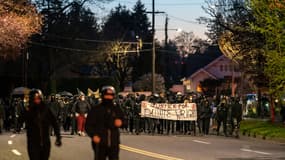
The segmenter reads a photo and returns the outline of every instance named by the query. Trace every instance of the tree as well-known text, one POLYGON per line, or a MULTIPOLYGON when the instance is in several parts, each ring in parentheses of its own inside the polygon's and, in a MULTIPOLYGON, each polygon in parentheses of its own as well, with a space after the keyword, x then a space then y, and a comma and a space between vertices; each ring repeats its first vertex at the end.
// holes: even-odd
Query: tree
POLYGON ((121 6, 120 4, 114 9, 116 10, 111 10, 111 12, 103 26, 103 35, 104 39, 110 40, 114 40, 125 41, 135 40, 136 36, 134 32, 132 23, 133 21, 130 10, 126 9, 126 6, 121 6))
POLYGON ((274 122, 275 120, 275 107, 277 107, 273 101, 276 97, 277 98, 283 97, 284 93, 285 85, 284 66, 285 68, 285 39, 284 41, 285 35, 284 31, 285 23, 285 5, 284 1, 276 1, 278 0, 270 1, 263 1, 251 0, 249 3, 253 11, 254 16, 257 20, 256 23, 251 23, 252 29, 257 32, 261 32, 265 38, 264 53, 266 60, 265 70, 265 74, 269 77, 269 83, 271 103, 271 121, 274 122))
POLYGON ((284 31, 285 25, 285 5, 284 1, 263 1, 251 0, 249 3, 253 11, 254 16, 257 20, 256 23, 251 23, 252 29, 257 32, 261 32, 265 37, 265 47, 263 47, 266 60, 265 72, 269 79, 269 85, 271 93, 278 97, 282 96, 284 94, 285 86, 285 73, 284 69, 285 65, 285 35, 284 31))
MULTIPOLYGON (((146 74, 140 77, 138 81, 135 82, 133 86, 135 92, 136 91, 151 91, 152 89, 152 82, 151 73, 147 73, 149 74, 146 74)), ((165 91, 165 82, 163 76, 159 74, 156 74, 156 89, 155 89, 157 93, 164 93, 165 91)))
POLYGON ((136 54, 131 51, 131 45, 122 43, 119 41, 104 45, 102 48, 102 53, 103 61, 99 62, 99 66, 98 67, 102 69, 97 72, 103 76, 103 75, 113 77, 114 81, 118 83, 121 90, 123 90, 124 87, 127 81, 131 81, 131 73, 133 68, 133 64, 136 54))
POLYGON ((152 35, 149 29, 150 24, 147 16, 145 7, 139 0, 134 7, 132 11, 131 11, 124 6, 119 5, 113 10, 111 12, 104 23, 102 31, 103 38, 107 40, 116 41, 116 45, 113 44, 109 45, 107 43, 107 47, 103 47, 105 54, 112 54, 111 58, 112 57, 120 57, 120 59, 117 58, 112 61, 109 61, 110 64, 106 66, 115 66, 123 61, 125 62, 119 67, 109 67, 109 70, 114 68, 113 72, 116 71, 121 78, 119 78, 120 84, 122 90, 126 81, 134 81, 140 76, 146 73, 146 63, 148 63, 149 56, 149 52, 140 52, 139 48, 145 49, 152 47, 149 45, 145 45, 145 41, 146 42, 150 41, 152 35), (114 47, 118 45, 122 47, 127 46, 127 50, 123 49, 123 51, 114 51, 114 47), (129 72, 132 72, 132 75, 129 75, 129 72), (129 53, 130 50, 133 51, 129 53), (137 50, 134 54, 133 52, 137 50), (114 63, 112 65, 110 63, 114 63))
POLYGON ((149 28, 151 27, 151 25, 147 16, 147 12, 145 7, 144 4, 142 4, 141 0, 138 0, 134 7, 133 6, 133 10, 131 14, 132 17, 135 35, 139 38, 144 42, 151 42, 152 37, 152 33, 149 28))
POLYGON ((176 36, 174 40, 179 51, 182 56, 187 56, 189 54, 193 54, 199 52, 199 53, 203 52, 203 48, 204 49, 209 45, 207 41, 201 39, 195 36, 193 32, 189 32, 183 31, 177 36, 176 36))
POLYGON ((157 58, 157 64, 156 62, 157 68, 157 73, 160 73, 165 79, 165 84, 167 88, 171 88, 173 84, 176 84, 181 82, 182 74, 181 74, 182 58, 177 51, 177 47, 175 41, 170 40, 167 44, 166 46, 163 46, 156 50, 157 58))
POLYGON ((209 28, 209 32, 210 38, 213 38, 212 41, 218 43, 220 48, 224 54, 236 62, 257 88, 258 92, 260 92, 260 88, 264 88, 267 87, 268 81, 268 77, 264 75, 264 68, 266 61, 263 48, 265 41, 263 34, 255 30, 253 30, 250 24, 252 23, 256 23, 256 19, 253 15, 252 10, 246 1, 242 0, 207 0, 208 7, 203 7, 204 9, 212 18, 201 18, 200 20, 207 23, 209 28))
MULTIPOLYGON (((150 42, 152 42, 152 33, 150 29, 151 25, 147 15, 147 12, 145 6, 141 2, 141 0, 138 0, 134 7, 133 8, 131 15, 133 20, 133 24, 134 32, 138 39, 142 44, 141 48, 143 50, 147 49, 146 50, 151 48, 150 42)), ((132 80, 134 81, 138 80, 138 78, 147 73, 151 71, 151 52, 150 50, 148 51, 144 51, 139 53, 139 56, 136 63, 134 63, 134 67, 132 77, 133 75, 132 80)))
POLYGON ((95 14, 91 12, 91 10, 83 5, 84 1, 72 1, 72 2, 53 0, 49 0, 44 3, 40 3, 38 7, 45 18, 44 17, 43 33, 33 37, 30 50, 31 52, 31 62, 30 67, 32 78, 38 77, 41 88, 46 89, 47 83, 53 83, 57 78, 56 72, 62 68, 70 65, 86 63, 90 56, 95 56, 99 52, 93 52, 99 47, 97 43, 87 41, 84 39, 98 39, 99 35, 99 26, 95 14))
POLYGON ((207 79, 204 80, 200 82, 202 90, 203 93, 208 96, 213 96, 217 94, 217 90, 219 86, 220 87, 223 82, 223 80, 207 79))
POLYGON ((2 0, 0 3, 0 30, 1 34, 0 39, 0 57, 7 58, 14 58, 21 54, 21 49, 23 49, 29 38, 33 34, 40 32, 41 24, 42 22, 41 17, 34 6, 26 0, 15 1, 9 0, 2 0))

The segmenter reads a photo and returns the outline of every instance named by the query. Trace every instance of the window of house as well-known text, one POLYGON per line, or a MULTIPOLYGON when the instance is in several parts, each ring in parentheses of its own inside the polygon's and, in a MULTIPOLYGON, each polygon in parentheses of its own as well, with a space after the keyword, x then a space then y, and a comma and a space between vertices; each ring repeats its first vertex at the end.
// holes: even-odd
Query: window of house
POLYGON ((223 72, 223 65, 220 65, 220 71, 223 72))
POLYGON ((229 71, 228 70, 228 66, 226 64, 224 67, 225 72, 229 71))
POLYGON ((232 72, 233 70, 233 65, 229 65, 229 71, 232 72))
POLYGON ((234 67, 234 71, 237 72, 239 71, 239 66, 235 65, 234 67))

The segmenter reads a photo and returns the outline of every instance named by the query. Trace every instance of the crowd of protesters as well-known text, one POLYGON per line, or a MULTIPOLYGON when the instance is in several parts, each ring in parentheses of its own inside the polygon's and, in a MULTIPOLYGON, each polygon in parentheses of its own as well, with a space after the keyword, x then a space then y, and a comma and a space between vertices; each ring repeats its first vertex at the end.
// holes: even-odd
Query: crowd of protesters
MULTIPOLYGON (((50 136, 54 135, 56 139, 55 146, 61 146, 61 129, 65 132, 82 136, 88 135, 91 139, 95 160, 108 158, 116 160, 119 156, 119 138, 120 134, 119 129, 123 132, 131 134, 170 135, 182 134, 193 135, 206 135, 213 133, 220 136, 220 127, 222 126, 223 136, 234 135, 238 137, 240 123, 242 119, 243 108, 241 99, 238 97, 221 96, 207 97, 203 95, 195 93, 189 93, 184 95, 179 92, 177 93, 168 92, 165 94, 153 94, 149 96, 137 93, 130 93, 124 96, 116 93, 112 85, 105 88, 103 87, 101 96, 92 95, 88 96, 81 92, 74 96, 68 95, 53 94, 44 98, 40 90, 32 89, 28 96, 19 96, 8 99, 0 99, 0 134, 4 131, 18 133, 25 129, 27 134, 28 153, 31 160, 35 159, 48 159, 50 152, 50 136), (141 108, 143 100, 151 104, 162 103, 170 104, 195 103, 197 114, 197 119, 192 121, 182 120, 178 120, 158 119, 141 116, 141 108)), ((284 122, 285 112, 284 105, 280 112, 282 115, 282 121, 284 122)))
POLYGON ((130 94, 125 97, 121 96, 117 99, 117 103, 122 109, 126 113, 127 126, 125 126, 124 131, 131 133, 138 134, 142 133, 151 134, 164 134, 168 135, 171 134, 206 135, 210 134, 210 130, 214 134, 218 134, 219 136, 220 127, 223 123, 223 132, 226 137, 228 134, 232 134, 233 130, 240 126, 237 124, 233 124, 234 118, 237 118, 240 123, 242 116, 242 106, 240 100, 237 98, 231 98, 226 96, 222 96, 218 98, 214 97, 208 97, 201 95, 192 93, 184 95, 178 92, 179 93, 158 94, 154 94, 150 96, 141 95, 135 94, 130 94), (140 117, 140 109, 142 101, 146 101, 154 103, 196 103, 197 109, 197 121, 184 121, 174 120, 156 119, 144 117, 140 117))
MULTIPOLYGON (((173 93, 169 92, 165 94, 154 94, 147 96, 143 94, 131 93, 125 96, 120 95, 116 96, 115 103, 122 109, 125 114, 126 124, 124 127, 123 132, 138 134, 191 134, 196 135, 197 133, 204 135, 211 133, 219 134, 221 124, 226 137, 228 134, 227 130, 229 130, 228 124, 231 123, 229 110, 231 110, 231 105, 236 104, 240 104, 239 100, 224 96, 218 98, 214 97, 206 97, 200 94, 192 93, 183 95, 180 93, 173 93), (141 101, 148 101, 154 103, 183 103, 188 102, 197 104, 197 121, 187 121, 169 120, 148 118, 140 116, 141 101)), ((76 134, 81 136, 85 136, 85 124, 87 115, 93 106, 100 102, 100 97, 87 96, 82 92, 74 96, 62 96, 55 94, 50 95, 45 98, 47 105, 55 116, 62 129, 66 132, 68 132, 72 135, 76 134)), ((8 99, 0 100, 0 133, 2 128, 7 131, 11 131, 18 133, 25 127, 23 123, 19 121, 18 117, 24 111, 25 100, 22 98, 15 98, 9 101, 8 99), (3 125, 1 125, 1 121, 3 121, 3 125)), ((55 134, 51 128, 50 135, 55 134)))

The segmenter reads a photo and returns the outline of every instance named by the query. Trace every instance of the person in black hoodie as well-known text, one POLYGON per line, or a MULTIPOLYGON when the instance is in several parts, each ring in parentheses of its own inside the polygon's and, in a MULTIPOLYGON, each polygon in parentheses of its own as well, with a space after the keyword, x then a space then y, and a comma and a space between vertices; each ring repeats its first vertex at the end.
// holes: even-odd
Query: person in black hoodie
POLYGON ((43 101, 43 97, 41 91, 36 89, 32 89, 29 94, 29 104, 26 108, 23 115, 22 119, 25 123, 26 124, 27 136, 27 145, 28 153, 30 160, 47 160, 49 159, 51 143, 50 142, 50 138, 49 129, 51 125, 54 129, 56 137, 56 139, 55 146, 61 146, 61 138, 59 126, 57 122, 56 118, 51 111, 43 101))
POLYGON ((200 114, 200 122, 203 124, 199 125, 202 127, 202 133, 206 135, 210 134, 209 133, 210 121, 210 119, 212 115, 212 109, 210 108, 210 104, 208 99, 205 97, 202 101, 201 105, 200 114))
POLYGON ((92 147, 94 151, 95 156, 95 160, 105 160, 108 156, 108 160, 119 160, 119 151, 120 137, 119 128, 123 126, 124 121, 125 117, 122 111, 119 106, 115 105, 113 101, 115 96, 115 91, 114 87, 110 86, 106 86, 102 88, 102 102, 96 106, 92 107, 92 108, 88 114, 86 122, 86 132, 91 139, 92 143, 92 147))

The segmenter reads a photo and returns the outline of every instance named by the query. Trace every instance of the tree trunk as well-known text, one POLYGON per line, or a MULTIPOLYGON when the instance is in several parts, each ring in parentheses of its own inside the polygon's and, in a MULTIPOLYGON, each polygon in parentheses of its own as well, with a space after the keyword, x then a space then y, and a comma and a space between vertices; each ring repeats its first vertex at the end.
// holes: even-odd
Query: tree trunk
POLYGON ((274 123, 275 121, 275 114, 274 110, 275 106, 274 100, 271 94, 270 97, 270 112, 271 122, 274 123))

